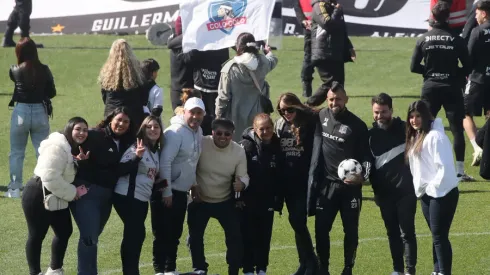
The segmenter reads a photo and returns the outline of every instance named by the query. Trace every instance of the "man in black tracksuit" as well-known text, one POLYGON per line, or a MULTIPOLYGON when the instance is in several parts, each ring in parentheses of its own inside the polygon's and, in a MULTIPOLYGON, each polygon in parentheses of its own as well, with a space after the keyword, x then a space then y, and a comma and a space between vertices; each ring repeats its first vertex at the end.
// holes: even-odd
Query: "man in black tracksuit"
POLYGON ((366 124, 358 117, 345 108, 348 99, 346 92, 342 86, 336 82, 327 95, 328 107, 320 111, 315 134, 310 170, 308 192, 308 215, 315 215, 316 248, 320 264, 320 274, 329 275, 330 241, 329 234, 336 216, 339 211, 341 216, 345 235, 344 240, 344 269, 342 275, 352 275, 358 243, 358 233, 359 217, 361 209, 362 191, 362 182, 368 178, 371 164, 368 141, 368 130, 366 124), (350 180, 341 180, 338 175, 338 166, 344 159, 356 159, 363 167, 363 173, 350 180))
POLYGON ((32 0, 15 0, 15 6, 8 19, 7 23, 7 27, 2 43, 2 47, 15 47, 16 45, 13 39, 13 35, 15 30, 20 26, 21 32, 21 37, 29 37, 30 25, 30 17, 32 10, 32 0))
POLYGON ((294 10, 296 14, 296 18, 304 29, 304 57, 302 66, 301 75, 303 90, 303 97, 310 97, 312 94, 312 83, 313 79, 314 67, 311 61, 311 21, 305 15, 301 6, 301 0, 295 0, 292 2, 294 10))
POLYGON ((470 38, 471 33, 474 28, 478 26, 478 22, 477 22, 475 17, 476 13, 476 4, 477 2, 475 1, 470 12, 467 16, 467 20, 464 26, 462 34, 463 39, 468 43, 470 38))
POLYGON ((472 71, 469 77, 464 96, 465 109, 466 117, 464 121, 464 127, 474 149, 472 166, 477 166, 481 158, 482 150, 475 142, 476 126, 472 116, 482 116, 482 108, 484 111, 484 115, 490 114, 490 24, 490 1, 480 1, 475 5, 476 11, 476 19, 479 25, 471 33, 468 45, 469 54, 471 62, 472 71))
POLYGON ((376 204, 380 207, 381 214, 387 231, 394 270, 400 274, 414 275, 417 258, 417 245, 415 231, 416 198, 410 169, 405 160, 406 123, 397 117, 393 118, 392 98, 384 92, 372 99, 373 118, 374 118, 373 128, 369 130, 369 145, 372 156, 372 167, 370 175, 370 181, 374 192, 376 204), (404 270, 404 254, 405 256, 406 270, 404 270))
POLYGON ((171 86, 170 97, 173 111, 175 108, 182 105, 181 97, 183 88, 193 88, 193 70, 192 66, 184 63, 184 60, 182 46, 182 42, 183 36, 181 26, 181 17, 179 16, 176 21, 175 26, 174 34, 170 36, 168 41, 167 46, 170 50, 170 66, 171 86))
POLYGON ((187 53, 183 54, 185 64, 192 67, 193 69, 194 89, 201 91, 202 99, 205 105, 206 114, 202 123, 201 127, 203 131, 203 135, 212 135, 211 124, 215 117, 215 113, 216 99, 218 95, 218 87, 220 79, 222 65, 229 60, 229 48, 224 48, 226 49, 203 51, 193 50, 187 53))
POLYGON ((312 106, 318 106, 325 100, 327 92, 332 86, 332 82, 336 81, 343 85, 345 80, 344 63, 353 61, 356 55, 352 44, 347 34, 347 30, 342 7, 334 0, 312 0, 311 4, 313 8, 312 17, 311 37, 312 57, 311 55, 312 64, 316 67, 321 79, 323 83, 308 101, 308 104, 312 106))
MULTIPOLYGON (((243 266, 243 274, 259 274, 260 271, 266 272, 269 262, 269 256, 273 225, 274 215, 274 210, 281 211, 277 204, 281 182, 280 178, 280 174, 283 168, 280 157, 282 152, 279 139, 276 135, 272 135, 272 139, 266 142, 260 139, 252 127, 245 130, 243 134, 243 140, 239 143, 245 150, 247 161, 247 172, 250 178, 249 185, 247 189, 243 191, 239 201, 243 202, 242 211, 242 231, 244 251, 243 266)), ((272 122, 270 132, 273 131, 272 122)))
POLYGON ((432 24, 432 29, 420 37, 416 44, 412 58, 411 65, 411 72, 423 75, 424 79, 421 96, 421 99, 429 103, 432 115, 436 117, 441 108, 444 107, 451 131, 454 137, 454 142, 453 146, 456 158, 456 172, 462 181, 474 181, 474 179, 464 173, 464 162, 465 146, 463 122, 464 116, 464 109, 462 89, 465 81, 465 77, 470 73, 470 60, 468 56, 468 51, 464 41, 460 36, 456 36, 452 34, 448 24, 448 20, 450 12, 450 6, 444 2, 439 2, 432 8, 432 13, 434 20, 432 24), (458 67, 459 60, 462 64, 462 68, 458 67), (420 63, 424 59, 424 66, 420 63))

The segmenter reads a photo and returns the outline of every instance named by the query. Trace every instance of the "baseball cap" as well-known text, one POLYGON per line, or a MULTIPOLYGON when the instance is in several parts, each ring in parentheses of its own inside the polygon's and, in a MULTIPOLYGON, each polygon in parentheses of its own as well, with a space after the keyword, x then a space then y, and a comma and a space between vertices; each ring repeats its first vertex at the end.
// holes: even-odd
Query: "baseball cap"
POLYGON ((190 98, 185 102, 184 106, 184 110, 191 110, 195 108, 199 108, 205 112, 205 107, 203 102, 202 99, 201 99, 197 97, 192 97, 194 98, 190 98))

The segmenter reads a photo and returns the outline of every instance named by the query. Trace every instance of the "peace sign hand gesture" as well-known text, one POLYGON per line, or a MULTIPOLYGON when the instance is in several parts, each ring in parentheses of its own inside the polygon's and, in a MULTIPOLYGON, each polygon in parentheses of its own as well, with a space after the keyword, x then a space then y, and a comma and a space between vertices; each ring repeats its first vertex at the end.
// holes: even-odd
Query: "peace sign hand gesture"
POLYGON ((75 157, 76 160, 85 160, 89 158, 89 155, 90 151, 89 151, 85 154, 81 146, 79 146, 79 149, 80 153, 76 156, 75 157))
POLYGON ((136 155, 138 158, 142 158, 143 155, 146 149, 143 143, 143 140, 138 138, 137 140, 136 155))

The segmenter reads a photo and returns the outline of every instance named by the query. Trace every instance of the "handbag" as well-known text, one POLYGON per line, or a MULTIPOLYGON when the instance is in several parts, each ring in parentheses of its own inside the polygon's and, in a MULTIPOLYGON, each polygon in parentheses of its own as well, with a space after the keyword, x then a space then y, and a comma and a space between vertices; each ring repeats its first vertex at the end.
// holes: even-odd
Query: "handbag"
POLYGON ((266 80, 264 84, 265 88, 265 92, 262 91, 264 90, 260 88, 258 81, 254 72, 250 70, 249 71, 249 72, 256 87, 259 91, 260 95, 259 99, 259 103, 263 110, 265 114, 270 114, 274 112, 274 109, 271 100, 269 99, 270 93, 270 86, 266 80))
POLYGON ((48 194, 46 197, 44 184, 42 184, 43 193, 44 199, 44 206, 46 210, 51 211, 55 211, 62 210, 68 208, 68 201, 62 199, 52 194, 48 194))

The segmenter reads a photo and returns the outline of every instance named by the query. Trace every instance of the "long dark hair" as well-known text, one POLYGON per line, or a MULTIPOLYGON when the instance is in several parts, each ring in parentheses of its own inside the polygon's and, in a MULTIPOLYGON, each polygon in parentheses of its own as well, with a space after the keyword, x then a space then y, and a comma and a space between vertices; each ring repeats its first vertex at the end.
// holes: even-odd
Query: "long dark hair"
POLYGON ((15 48, 15 52, 17 59, 17 66, 23 66, 27 69, 28 73, 33 80, 35 84, 41 83, 45 78, 43 72, 41 71, 42 65, 39 59, 38 54, 37 48, 35 43, 31 38, 25 37, 20 39, 15 48))
POLYGON ((237 55, 239 56, 244 53, 248 53, 257 54, 259 53, 257 45, 258 45, 256 41, 255 42, 255 37, 250 33, 245 32, 240 34, 237 38, 236 43, 236 47, 237 55), (247 43, 252 43, 255 45, 253 46, 247 46, 247 43))
POLYGON ((159 139, 156 141, 155 146, 153 148, 162 150, 163 146, 163 127, 161 122, 159 118, 155 116, 151 115, 145 118, 142 123, 136 135, 136 137, 143 140, 144 145, 150 148, 153 146, 149 141, 146 134, 147 129, 147 125, 152 121, 156 121, 160 127, 161 130, 159 139))
POLYGON ((107 128, 110 124, 114 117, 122 113, 128 117, 130 121, 129 126, 127 132, 123 135, 132 135, 133 123, 131 119, 129 110, 125 107, 118 107, 115 109, 100 122, 99 123, 96 127, 96 128, 101 130, 107 128))
POLYGON ((297 147, 302 144, 301 136, 303 132, 303 128, 309 123, 311 122, 312 116, 317 111, 307 106, 302 103, 298 96, 291 92, 287 92, 280 95, 280 96, 277 102, 276 110, 278 110, 280 116, 285 120, 284 116, 279 112, 280 108, 281 101, 288 108, 294 108, 296 111, 296 115, 293 122, 292 121, 291 129, 296 138, 297 147))
POLYGON ((84 123, 88 128, 88 124, 87 122, 84 118, 80 117, 73 117, 66 124, 62 133, 65 137, 73 149, 75 149, 76 145, 75 141, 73 140, 72 133, 74 126, 80 123, 84 123))
POLYGON ((420 153, 424 140, 427 135, 431 129, 431 126, 434 119, 433 118, 429 108, 428 103, 422 100, 418 100, 410 104, 407 112, 406 137, 406 142, 405 155, 407 159, 411 150, 416 154, 420 153), (416 130, 411 126, 410 121, 410 117, 412 112, 419 112, 422 122, 420 129, 416 130))

